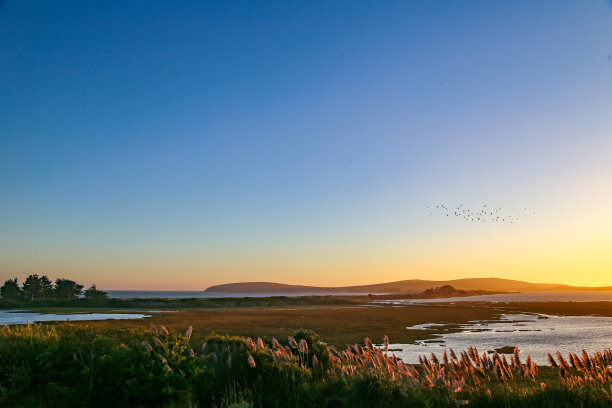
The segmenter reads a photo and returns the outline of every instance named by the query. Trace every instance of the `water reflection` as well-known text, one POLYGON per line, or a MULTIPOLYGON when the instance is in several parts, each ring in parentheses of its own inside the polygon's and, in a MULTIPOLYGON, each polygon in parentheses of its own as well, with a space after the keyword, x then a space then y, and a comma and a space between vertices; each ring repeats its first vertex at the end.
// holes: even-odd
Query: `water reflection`
POLYGON ((6 311, 0 311, 0 325, 5 325, 24 324, 37 322, 54 321, 78 321, 101 320, 128 319, 137 319, 151 317, 151 315, 134 313, 83 313, 61 314, 55 314, 51 313, 47 314, 32 312, 10 310, 6 311))
POLYGON ((460 297, 421 299, 400 299, 373 301, 372 303, 395 305, 402 305, 414 303, 432 303, 479 302, 503 303, 524 302, 584 302, 607 301, 612 301, 612 291, 573 291, 569 292, 523 292, 489 295, 484 295, 460 297))
MULTIPOLYGON (((529 353, 538 364, 547 364, 546 352, 560 351, 565 355, 569 352, 579 353, 583 348, 590 352, 612 348, 612 317, 582 316, 554 316, 530 314, 504 314, 496 322, 477 321, 461 326, 462 331, 454 333, 442 333, 438 338, 431 340, 421 340, 414 344, 391 344, 390 348, 394 350, 395 355, 408 363, 418 363, 418 356, 435 352, 439 357, 445 348, 452 348, 457 351, 466 349, 471 345, 477 347, 480 352, 489 351, 503 347, 519 347, 521 354, 529 353)), ((428 325, 420 325, 408 329, 429 330, 433 333, 440 333, 440 327, 428 325)))

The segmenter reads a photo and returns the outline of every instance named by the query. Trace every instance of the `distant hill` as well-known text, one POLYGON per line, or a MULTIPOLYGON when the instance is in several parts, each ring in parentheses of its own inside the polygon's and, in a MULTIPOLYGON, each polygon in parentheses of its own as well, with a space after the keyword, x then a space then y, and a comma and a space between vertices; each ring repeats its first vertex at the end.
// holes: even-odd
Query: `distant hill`
POLYGON ((316 293, 410 293, 422 291, 429 288, 450 285, 459 290, 513 291, 523 292, 530 291, 580 291, 584 290, 593 291, 612 291, 612 287, 580 287, 560 284, 538 283, 533 283, 515 280, 495 278, 468 278, 462 279, 437 281, 433 280, 421 280, 415 279, 376 284, 366 285, 335 287, 328 287, 293 285, 269 282, 246 282, 215 285, 208 288, 204 292, 262 293, 316 293))

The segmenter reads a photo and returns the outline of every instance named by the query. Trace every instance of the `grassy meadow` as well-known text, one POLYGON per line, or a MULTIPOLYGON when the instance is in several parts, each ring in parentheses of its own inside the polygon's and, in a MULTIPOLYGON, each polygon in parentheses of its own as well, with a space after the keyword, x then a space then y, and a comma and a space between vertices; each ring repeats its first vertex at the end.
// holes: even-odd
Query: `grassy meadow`
POLYGON ((152 324, 162 324, 171 329, 182 330, 190 325, 194 327, 194 338, 200 338, 212 334, 234 335, 250 337, 276 337, 293 335, 298 329, 309 329, 318 333, 330 344, 341 347, 360 341, 369 336, 380 339, 386 334, 398 342, 410 342, 423 337, 423 331, 415 330, 406 330, 406 326, 437 321, 443 321, 450 324, 443 330, 452 330, 460 324, 472 319, 494 319, 497 315, 496 311, 483 307, 465 307, 449 308, 437 306, 376 307, 350 306, 318 306, 303 307, 268 307, 178 310, 165 313, 152 313, 152 318, 131 320, 112 320, 93 322, 81 322, 76 324, 107 328, 148 327, 152 324))
MULTIPOLYGON (((403 306, 383 306, 371 307, 356 303, 338 304, 279 304, 270 306, 195 308, 164 308, 159 310, 173 310, 167 313, 151 312, 152 318, 137 320, 114 320, 74 323, 105 328, 124 328, 137 327, 148 328, 151 324, 162 325, 179 331, 189 326, 194 326, 194 338, 200 338, 212 334, 234 335, 250 337, 288 336, 300 329, 311 329, 323 337, 327 343, 340 347, 362 341, 366 337, 381 339, 386 334, 397 343, 409 343, 445 332, 459 330, 461 325, 471 320, 496 320, 501 313, 542 313, 556 315, 589 315, 612 316, 612 302, 553 302, 507 303, 462 302, 453 304, 442 303, 415 304, 403 306), (430 330, 407 330, 405 327, 433 322, 447 324, 430 330)), ((33 310, 58 312, 67 311, 112 311, 117 309, 48 308, 33 310)), ((123 311, 148 311, 141 308, 130 308, 123 311)))

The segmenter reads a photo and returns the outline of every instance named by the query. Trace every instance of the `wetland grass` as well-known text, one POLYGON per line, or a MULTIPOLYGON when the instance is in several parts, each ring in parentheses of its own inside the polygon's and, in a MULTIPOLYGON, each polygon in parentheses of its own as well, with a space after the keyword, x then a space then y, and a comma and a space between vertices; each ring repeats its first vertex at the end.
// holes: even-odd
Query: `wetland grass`
POLYGON ((517 349, 509 359, 495 352, 492 356, 473 347, 461 351, 449 350, 439 355, 422 356, 418 365, 405 364, 387 350, 388 338, 382 338, 383 347, 376 347, 369 338, 341 348, 323 342, 315 332, 300 329, 291 336, 259 337, 255 341, 249 337, 210 335, 197 340, 191 336, 193 328, 177 331, 157 325, 146 328, 107 328, 70 324, 3 327, 0 331, 0 403, 10 407, 82 406, 101 407, 111 406, 210 407, 244 406, 255 407, 454 407, 459 405, 512 407, 517 406, 584 406, 611 407, 612 350, 568 355, 567 361, 561 354, 549 353, 550 367, 538 367, 529 356, 521 356, 517 349))

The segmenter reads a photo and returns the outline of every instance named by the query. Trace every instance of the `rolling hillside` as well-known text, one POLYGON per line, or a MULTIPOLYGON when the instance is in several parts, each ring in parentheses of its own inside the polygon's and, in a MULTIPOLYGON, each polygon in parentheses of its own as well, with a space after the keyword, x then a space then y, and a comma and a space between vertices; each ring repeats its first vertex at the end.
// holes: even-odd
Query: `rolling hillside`
POLYGON ((378 284, 335 287, 328 287, 293 285, 269 282, 246 282, 215 285, 208 288, 204 292, 262 293, 293 293, 297 292, 310 293, 383 293, 416 292, 435 287, 450 285, 457 289, 466 290, 509 291, 567 291, 590 290, 612 290, 612 287, 580 287, 560 284, 536 283, 496 278, 467 278, 461 279, 440 281, 430 280, 405 280, 378 284))

